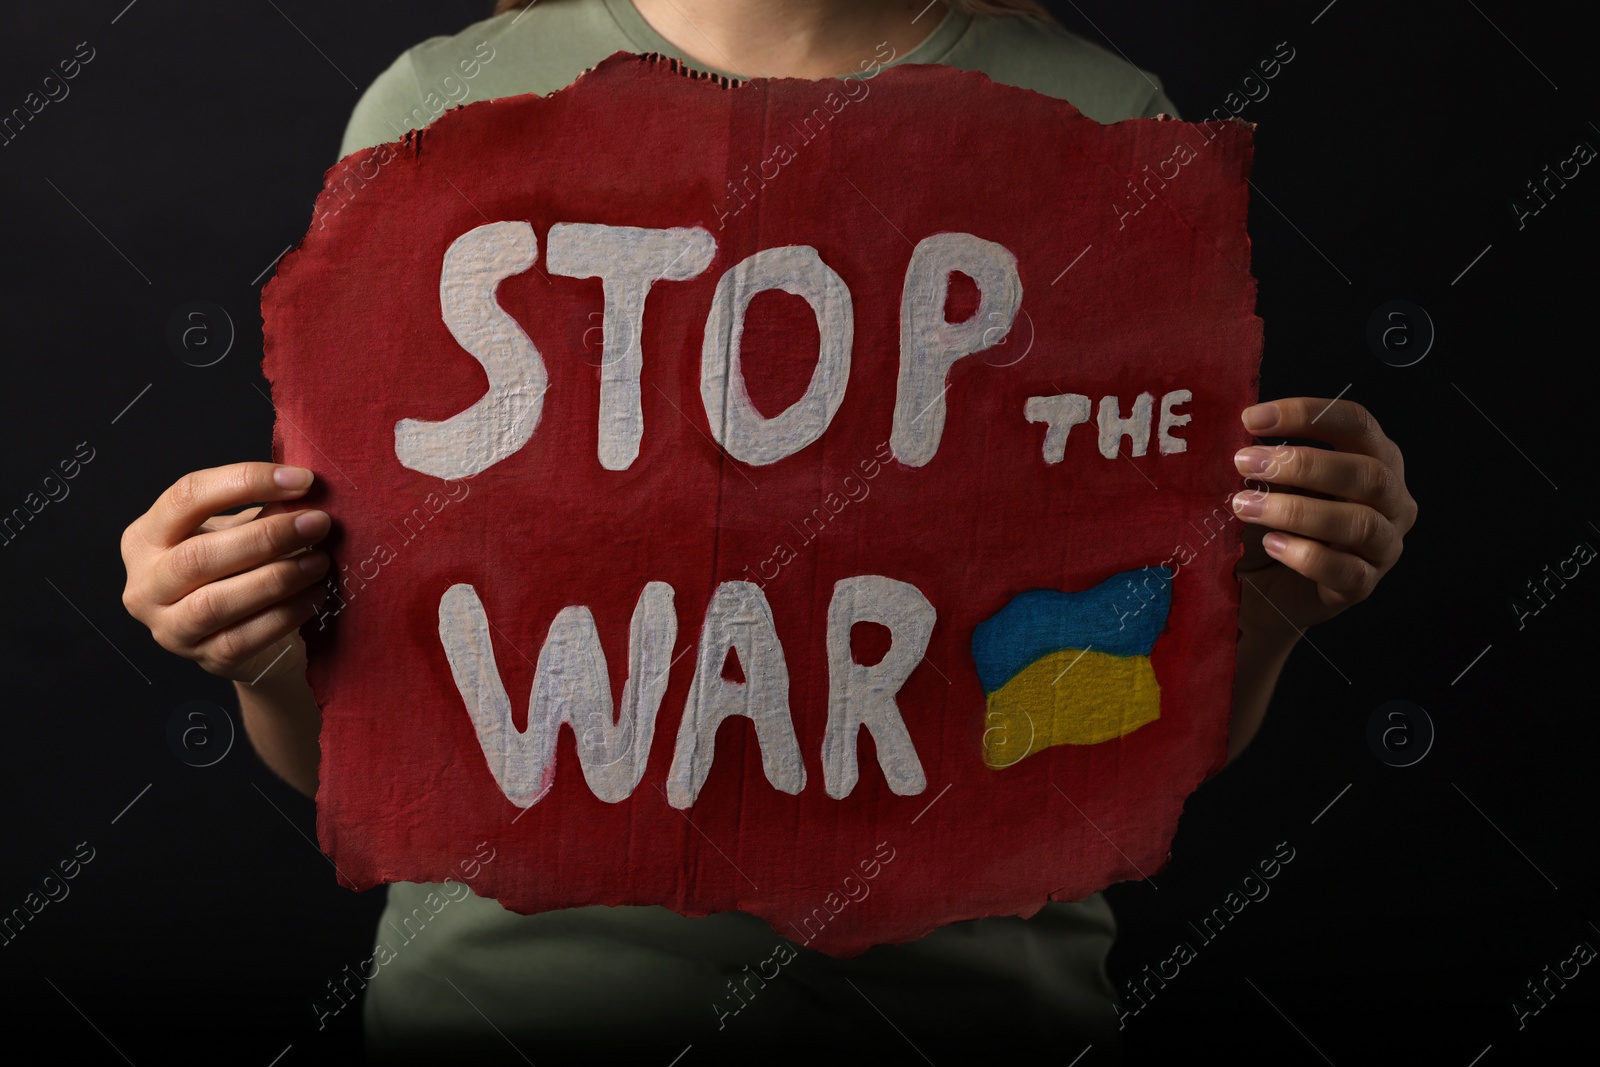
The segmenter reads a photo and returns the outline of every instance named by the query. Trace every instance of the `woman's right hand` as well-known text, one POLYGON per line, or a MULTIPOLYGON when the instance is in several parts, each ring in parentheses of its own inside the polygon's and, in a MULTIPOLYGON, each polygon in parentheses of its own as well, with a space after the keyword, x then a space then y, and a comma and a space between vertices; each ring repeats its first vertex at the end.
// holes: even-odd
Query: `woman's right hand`
POLYGON ((151 508, 127 527, 120 541, 127 579, 122 601, 130 614, 149 627, 158 644, 193 661, 210 673, 245 683, 255 683, 298 643, 298 630, 327 599, 320 581, 330 566, 328 554, 310 549, 330 532, 330 516, 316 509, 288 510, 282 502, 302 497, 314 478, 308 469, 265 462, 244 462, 188 473, 161 494, 151 508), (226 516, 218 512, 261 501, 266 505, 226 516))

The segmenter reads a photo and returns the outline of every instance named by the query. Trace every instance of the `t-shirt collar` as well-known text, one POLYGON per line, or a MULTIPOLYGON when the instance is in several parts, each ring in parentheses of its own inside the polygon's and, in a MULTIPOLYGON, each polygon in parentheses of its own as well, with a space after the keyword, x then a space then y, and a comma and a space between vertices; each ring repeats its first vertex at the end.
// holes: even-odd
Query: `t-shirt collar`
MULTIPOLYGON (((678 59, 693 68, 736 80, 744 80, 744 75, 704 64, 689 58, 657 32, 640 14, 631 0, 603 0, 608 11, 622 33, 641 54, 655 52, 678 59)), ((914 48, 882 66, 891 66, 903 63, 936 63, 942 61, 970 26, 974 16, 948 7, 944 16, 932 33, 914 48)))

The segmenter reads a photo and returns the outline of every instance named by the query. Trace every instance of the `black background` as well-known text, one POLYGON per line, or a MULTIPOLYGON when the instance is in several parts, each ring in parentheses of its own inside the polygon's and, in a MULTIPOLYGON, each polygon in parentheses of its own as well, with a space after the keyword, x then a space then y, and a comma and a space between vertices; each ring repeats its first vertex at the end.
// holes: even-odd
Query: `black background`
MULTIPOLYGON (((1522 584, 1600 536, 1591 488, 1596 207, 1600 176, 1587 167, 1520 229, 1510 200, 1581 141, 1600 148, 1591 71, 1593 30, 1550 3, 1187 3, 1053 5, 1066 25, 1159 74, 1185 117, 1206 115, 1284 40, 1297 54, 1242 116, 1259 124, 1251 228, 1267 345, 1262 395, 1346 396, 1367 405, 1404 450, 1421 521, 1374 600, 1315 630, 1293 656, 1262 734, 1245 756, 1191 799, 1165 871, 1111 891, 1123 932, 1110 964, 1119 986, 1159 963, 1281 841, 1297 850, 1293 863, 1126 1026, 1135 1063, 1206 1048, 1266 1054, 1275 1062, 1533 1062, 1581 1041, 1600 994, 1591 965, 1519 1029, 1510 1001, 1581 941, 1600 946, 1594 865, 1596 704, 1592 691, 1597 575, 1587 567, 1520 630, 1510 604, 1522 584), (1439 334, 1425 361, 1402 369, 1380 362, 1364 339, 1372 310, 1395 298, 1425 307, 1439 334), (1367 744, 1368 716, 1391 698, 1422 705, 1438 732, 1427 758, 1408 768, 1386 766, 1367 744)), ((315 847, 313 806, 264 769, 243 739, 214 767, 186 766, 167 740, 168 717, 190 698, 233 706, 230 686, 163 652, 122 608, 118 534, 180 472, 267 454, 272 414, 260 373, 259 289, 275 256, 300 237, 357 95, 402 49, 485 16, 480 0, 95 2, 8 6, 0 50, 0 113, 13 107, 84 40, 96 57, 0 156, 0 204, 4 204, 4 447, 0 511, 9 512, 84 440, 96 451, 70 488, 0 551, 6 596, 1 909, 10 910, 82 840, 97 850, 70 888, 0 951, 5 1045, 19 1052, 36 1036, 81 1062, 219 1062, 291 1064, 358 1054, 359 1013, 349 1010, 318 1032, 308 1002, 330 976, 366 956, 382 892, 347 893, 315 847), (185 366, 164 338, 172 311, 195 298, 222 305, 239 328, 233 351, 214 367, 185 366)))

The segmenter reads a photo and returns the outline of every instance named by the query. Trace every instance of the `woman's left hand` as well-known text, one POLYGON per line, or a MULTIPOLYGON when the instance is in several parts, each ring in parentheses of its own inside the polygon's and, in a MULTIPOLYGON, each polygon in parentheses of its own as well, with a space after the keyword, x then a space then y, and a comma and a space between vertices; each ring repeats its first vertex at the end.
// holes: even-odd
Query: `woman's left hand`
POLYGON ((1251 487, 1233 496, 1234 511, 1245 524, 1245 553, 1237 567, 1241 588, 1240 628, 1247 634, 1294 642, 1304 630, 1367 598, 1401 555, 1403 539, 1414 525, 1419 508, 1405 485, 1402 453, 1363 406, 1349 401, 1294 397, 1256 405, 1242 412, 1243 425, 1254 435, 1318 440, 1333 448, 1257 445, 1239 451, 1234 462, 1251 487))

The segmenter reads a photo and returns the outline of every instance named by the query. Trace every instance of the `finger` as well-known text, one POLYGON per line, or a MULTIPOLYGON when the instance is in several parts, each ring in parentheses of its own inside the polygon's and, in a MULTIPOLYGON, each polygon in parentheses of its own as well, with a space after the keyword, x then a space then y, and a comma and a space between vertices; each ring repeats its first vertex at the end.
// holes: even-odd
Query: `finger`
POLYGON ((1324 598, 1338 604, 1351 604, 1365 599, 1376 585, 1381 572, 1373 564, 1357 555, 1304 537, 1274 531, 1264 535, 1263 546, 1267 554, 1326 590, 1324 598))
POLYGON ((1247 408, 1241 416, 1246 428, 1254 435, 1304 438, 1325 442, 1340 450, 1371 455, 1397 467, 1398 450, 1383 432, 1377 421, 1365 407, 1350 400, 1295 397, 1281 399, 1247 408))
POLYGON ((1273 447, 1251 446, 1235 454, 1236 467, 1246 478, 1276 485, 1295 487, 1371 506, 1390 519, 1398 518, 1402 510, 1402 495, 1393 471, 1381 461, 1369 455, 1333 451, 1314 447, 1285 445, 1273 447))
POLYGON ((162 554, 154 567, 150 592, 158 604, 174 604, 202 587, 297 551, 321 540, 331 529, 331 521, 326 513, 318 510, 306 510, 289 515, 275 516, 189 537, 162 554))
POLYGON ((241 511, 215 515, 207 519, 195 532, 200 533, 228 529, 250 521, 260 516, 265 517, 263 507, 252 507, 241 511))
POLYGON ((212 673, 229 674, 240 665, 261 654, 313 617, 327 596, 325 588, 318 586, 273 605, 231 626, 220 629, 196 646, 196 658, 212 673))
POLYGON ((208 519, 220 512, 251 503, 280 500, 301 496, 309 487, 314 475, 307 469, 264 462, 243 462, 193 472, 184 476, 162 493, 150 510, 134 524, 147 543, 162 547, 172 547, 189 536, 208 519))
POLYGON ((1259 490, 1247 490, 1233 495, 1235 513, 1245 521, 1348 548, 1374 564, 1386 565, 1398 557, 1399 536, 1392 523, 1371 507, 1342 501, 1323 500, 1289 492, 1263 492, 1259 490))
POLYGON ((303 591, 326 574, 330 561, 324 552, 311 552, 286 560, 278 560, 226 579, 201 586, 168 608, 164 636, 181 647, 193 648, 219 630, 238 623, 303 591))

